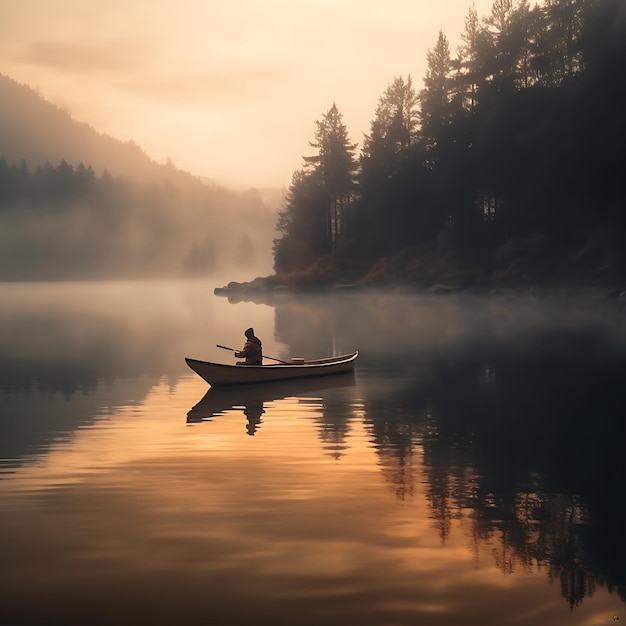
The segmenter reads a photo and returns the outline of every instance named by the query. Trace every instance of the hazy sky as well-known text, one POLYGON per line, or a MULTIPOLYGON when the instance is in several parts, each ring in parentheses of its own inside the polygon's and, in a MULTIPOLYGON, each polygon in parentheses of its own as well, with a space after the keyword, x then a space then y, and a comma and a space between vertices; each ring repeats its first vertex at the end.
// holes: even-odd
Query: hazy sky
MULTIPOLYGON (((361 144, 381 95, 396 76, 411 74, 417 89, 422 87, 427 49, 434 47, 439 29, 443 29, 455 53, 472 0, 219 0, 109 0, 97 3, 84 0, 0 0, 0 73, 38 89, 45 98, 68 110, 73 117, 121 140, 133 139, 153 158, 161 162, 169 157, 178 167, 232 186, 289 186, 292 173, 302 165, 302 156, 311 153, 307 142, 313 139, 314 123, 336 102, 353 142, 361 144)), ((473 0, 480 18, 489 13, 493 0, 473 0)))

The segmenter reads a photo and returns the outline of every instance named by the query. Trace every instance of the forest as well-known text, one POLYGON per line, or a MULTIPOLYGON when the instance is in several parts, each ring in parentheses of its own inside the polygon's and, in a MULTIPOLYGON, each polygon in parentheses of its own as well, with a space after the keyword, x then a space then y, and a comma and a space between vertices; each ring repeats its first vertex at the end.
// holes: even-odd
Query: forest
POLYGON ((304 156, 302 168, 295 171, 277 223, 278 235, 273 242, 275 282, 302 284, 357 281, 372 284, 410 283, 424 286, 441 281, 460 286, 547 284, 620 285, 625 278, 626 209, 624 197, 623 150, 626 140, 624 69, 626 65, 626 4, 621 0, 546 0, 531 7, 528 0, 494 0, 490 14, 480 17, 472 6, 466 16, 460 45, 454 54, 442 30, 427 53, 427 69, 420 89, 410 76, 396 76, 381 96, 360 148, 352 140, 336 103, 316 121, 310 156, 304 156))
POLYGON ((75 167, 64 160, 56 167, 47 162, 31 171, 25 159, 19 165, 9 164, 3 156, 0 160, 0 280, 48 280, 132 278, 170 278, 206 276, 222 271, 246 270, 271 265, 271 257, 256 241, 260 232, 271 238, 275 214, 265 205, 258 190, 236 193, 221 187, 206 185, 189 175, 185 176, 171 165, 163 166, 162 178, 149 181, 111 175, 106 169, 99 175, 81 162, 75 167))
POLYGON ((41 280, 204 277, 216 274, 272 270, 271 240, 274 232, 278 191, 251 189, 244 191, 231 190, 178 169, 170 160, 163 164, 153 161, 134 141, 123 142, 99 133, 86 124, 77 122, 65 111, 42 98, 38 92, 0 74, 0 280, 41 280))
POLYGON ((621 0, 544 0, 531 6, 530 0, 494 0, 490 13, 482 17, 469 7, 456 51, 441 30, 426 55, 426 71, 419 85, 411 75, 394 77, 380 97, 368 131, 359 143, 352 140, 336 102, 318 119, 301 168, 294 173, 278 217, 257 190, 235 192, 200 180, 172 165, 152 162, 136 144, 119 142, 71 119, 30 89, 0 74, 0 280, 27 280, 211 275, 217 272, 276 272, 264 284, 316 285, 337 283, 377 285, 411 284, 422 288, 438 284, 465 287, 502 285, 569 284, 602 285, 623 291, 626 284, 626 216, 622 174, 626 127, 623 104, 626 99, 626 4, 621 0))

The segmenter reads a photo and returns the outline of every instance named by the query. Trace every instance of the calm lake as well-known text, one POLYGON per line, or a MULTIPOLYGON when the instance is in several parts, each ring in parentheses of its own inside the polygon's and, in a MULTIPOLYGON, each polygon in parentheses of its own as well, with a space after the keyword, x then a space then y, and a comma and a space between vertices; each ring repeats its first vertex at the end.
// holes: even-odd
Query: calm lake
POLYGON ((626 304, 607 298, 359 294, 283 297, 268 305, 214 297, 212 281, 0 284, 0 614, 4 624, 223 624, 404 626, 413 625, 606 625, 626 620, 626 469, 624 405, 626 366, 626 304), (214 395, 185 364, 184 356, 234 364, 234 355, 215 344, 241 348, 246 327, 253 326, 268 356, 316 358, 360 350, 355 374, 214 395))

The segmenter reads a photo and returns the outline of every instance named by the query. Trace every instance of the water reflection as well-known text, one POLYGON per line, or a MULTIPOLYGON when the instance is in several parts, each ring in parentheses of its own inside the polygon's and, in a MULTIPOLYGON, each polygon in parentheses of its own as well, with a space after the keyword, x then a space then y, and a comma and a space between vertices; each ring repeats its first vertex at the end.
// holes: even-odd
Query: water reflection
POLYGON ((277 305, 277 329, 282 339, 306 352, 312 339, 298 332, 298 320, 303 320, 331 347, 343 341, 342 349, 357 344, 362 353, 361 366, 375 371, 361 383, 365 418, 384 478, 397 498, 403 501, 418 492, 418 481, 425 480, 431 520, 444 545, 449 541, 453 522, 464 524, 476 552, 488 550, 503 573, 543 568, 551 581, 557 581, 570 607, 577 606, 600 585, 626 599, 626 542, 622 527, 626 527, 623 395, 626 349, 622 307, 591 298, 573 299, 468 298, 437 300, 398 298, 392 307, 383 296, 366 301, 335 297, 331 305, 302 299, 277 305))
POLYGON ((354 372, 331 376, 248 385, 239 385, 228 387, 218 387, 210 388, 203 397, 187 414, 187 423, 196 423, 210 420, 215 417, 222 415, 227 411, 234 408, 241 409, 247 420, 246 430, 248 435, 254 435, 262 423, 262 416, 265 412, 265 406, 269 403, 292 396, 305 397, 318 397, 322 391, 346 387, 355 386, 354 372))
MULTIPOLYGON (((558 581, 571 608, 578 605, 601 584, 626 600, 625 533, 626 462, 622 450, 626 432, 623 416, 623 374, 626 370, 626 359, 602 330, 537 336, 520 351, 510 352, 492 344, 473 349, 472 353, 428 359, 428 367, 420 368, 417 358, 411 385, 387 398, 369 392, 370 386, 364 385, 364 407, 383 473, 393 492, 401 499, 412 496, 418 476, 424 476, 431 520, 444 544, 448 542, 454 520, 465 525, 476 551, 488 549, 502 573, 545 567, 550 581, 558 581)), ((402 367, 395 372, 402 377, 402 367)))
MULTIPOLYGON (((273 308, 215 302, 196 285, 185 289, 156 285, 141 293, 119 286, 65 288, 63 299, 24 293, 0 310, 0 450, 5 472, 0 488, 15 498, 25 462, 48 455, 61 466, 88 433, 107 431, 126 456, 117 470, 111 458, 97 465, 103 439, 87 445, 64 480, 81 486, 47 494, 58 510, 77 499, 86 505, 69 513, 79 527, 87 519, 98 531, 98 551, 118 557, 126 572, 160 548, 174 551, 181 562, 158 565, 187 581, 190 562, 198 572, 229 571, 233 580, 220 579, 223 593, 237 596, 239 579, 275 598, 288 578, 294 597, 351 598, 325 623, 341 623, 336 615, 359 615, 363 623, 410 623, 436 609, 442 615, 466 618, 462 598, 526 584, 490 580, 488 562, 510 580, 521 573, 555 583, 567 606, 580 613, 601 588, 626 601, 626 480, 623 393, 626 352, 625 312, 610 301, 512 298, 429 298, 374 295, 283 299, 273 308), (215 360, 210 346, 240 334, 253 321, 271 355, 318 357, 360 349, 356 375, 229 389, 211 389, 197 402, 206 387, 184 366, 184 355, 215 360), (135 518, 154 531, 145 554, 134 535, 124 549, 118 548, 115 521, 131 501, 135 518), (458 580, 469 547, 471 561, 464 576, 489 578, 479 592, 458 580), (111 477, 99 483, 85 479, 85 466, 111 477), (378 606, 370 604, 368 589, 381 595, 378 606), (225 484, 220 488, 206 477, 218 475, 225 484), (141 487, 128 480, 130 475, 144 479, 141 487), (186 512, 196 511, 192 525, 186 512)), ((43 532, 32 517, 33 535, 16 531, 25 523, 18 510, 4 524, 0 548, 12 554, 3 581, 24 557, 18 546, 43 532)), ((47 527, 50 548, 62 532, 63 520, 47 527)), ((77 550, 82 555, 97 552, 87 536, 77 550)), ((282 623, 292 623, 303 605, 295 602, 282 623)), ((41 506, 42 520, 60 515, 41 506)), ((110 564, 110 582, 119 572, 110 564)), ((208 582, 197 575, 198 590, 208 582)))
MULTIPOLYGON (((0 433, 0 462, 6 471, 12 471, 24 459, 47 452, 51 443, 93 423, 117 408, 144 402, 151 390, 165 379, 173 391, 180 379, 189 372, 182 358, 187 354, 215 350, 215 336, 228 336, 236 323, 238 336, 249 318, 248 309, 227 314, 219 312, 220 301, 213 298, 203 281, 166 282, 127 282, 82 283, 0 284, 0 433)), ((257 320, 271 319, 271 311, 251 305, 257 320)))

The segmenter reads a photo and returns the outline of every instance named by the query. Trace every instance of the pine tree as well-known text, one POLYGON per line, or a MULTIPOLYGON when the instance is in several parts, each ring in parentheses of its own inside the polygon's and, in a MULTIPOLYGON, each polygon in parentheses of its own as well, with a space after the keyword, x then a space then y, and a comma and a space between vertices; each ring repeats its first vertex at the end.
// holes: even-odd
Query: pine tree
POLYGON ((582 66, 582 51, 580 40, 584 24, 584 12, 585 4, 584 0, 545 0, 543 9, 545 28, 545 38, 543 43, 549 59, 549 74, 551 84, 557 84, 579 72, 582 66))
POLYGON ((402 77, 396 77, 382 95, 377 106, 374 119, 370 125, 370 134, 366 135, 361 156, 361 163, 363 170, 363 180, 370 180, 375 172, 380 176, 391 176, 397 171, 399 163, 407 157, 417 138, 418 124, 418 108, 419 98, 413 86, 410 74, 405 81, 402 77))
POLYGON ((480 68, 480 47, 484 36, 475 6, 471 6, 465 19, 465 29, 461 36, 461 44, 458 49, 458 57, 456 61, 457 74, 455 80, 455 91, 459 98, 463 109, 472 112, 476 106, 478 94, 478 88, 481 81, 480 68))
POLYGON ((314 156, 304 157, 307 169, 322 189, 325 195, 327 204, 327 235, 330 248, 334 249, 341 232, 344 226, 348 211, 354 199, 355 183, 355 173, 357 169, 357 163, 355 157, 356 144, 350 142, 347 129, 335 103, 316 123, 315 140, 308 143, 319 152, 314 156))
POLYGON ((530 37, 532 18, 528 0, 494 0, 490 14, 484 19, 485 31, 490 45, 486 55, 486 61, 487 75, 491 77, 491 81, 498 91, 506 91, 511 89, 529 86, 531 75, 530 66, 531 46, 530 37))
POLYGON ((303 269, 309 265, 317 258, 328 252, 327 225, 327 208, 326 199, 322 189, 313 176, 302 169, 294 172, 286 197, 284 208, 279 212, 276 227, 281 236, 273 240, 274 269, 280 273, 303 269))
POLYGON ((441 140, 451 121, 452 115, 453 82, 452 77, 453 64, 451 59, 449 42, 443 31, 439 31, 436 45, 427 51, 427 70, 424 79, 424 88, 420 94, 421 102, 421 108, 422 134, 427 146, 436 146, 441 140))

